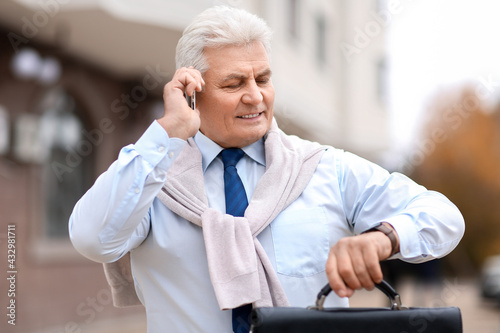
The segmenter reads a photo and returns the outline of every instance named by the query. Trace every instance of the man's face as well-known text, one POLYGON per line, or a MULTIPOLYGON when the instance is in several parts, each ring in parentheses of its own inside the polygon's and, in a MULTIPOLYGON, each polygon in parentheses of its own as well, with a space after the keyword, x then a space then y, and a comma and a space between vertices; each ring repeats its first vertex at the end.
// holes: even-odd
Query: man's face
POLYGON ((203 51, 210 67, 204 74, 205 85, 202 92, 197 95, 197 104, 200 111, 201 125, 200 129, 203 134, 224 148, 235 147, 244 147, 257 141, 265 135, 271 126, 273 116, 274 88, 271 82, 271 72, 268 57, 263 46, 259 41, 247 46, 228 46, 220 48, 208 48, 203 51))

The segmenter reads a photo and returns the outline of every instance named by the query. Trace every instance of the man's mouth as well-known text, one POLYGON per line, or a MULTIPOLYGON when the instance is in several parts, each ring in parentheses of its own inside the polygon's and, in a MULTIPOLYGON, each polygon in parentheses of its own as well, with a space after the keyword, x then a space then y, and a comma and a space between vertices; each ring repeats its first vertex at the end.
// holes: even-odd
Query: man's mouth
POLYGON ((247 114, 249 115, 238 116, 237 118, 249 119, 258 117, 259 116, 264 112, 259 112, 261 113, 247 114))

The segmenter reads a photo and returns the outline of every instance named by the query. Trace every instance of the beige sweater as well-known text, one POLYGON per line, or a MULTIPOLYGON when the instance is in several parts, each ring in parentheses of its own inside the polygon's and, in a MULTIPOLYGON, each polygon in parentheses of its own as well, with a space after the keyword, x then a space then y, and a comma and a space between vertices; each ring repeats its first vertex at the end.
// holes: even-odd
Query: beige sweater
MULTIPOLYGON (((259 181, 243 217, 234 217, 210 208, 205 194, 201 155, 193 139, 189 140, 167 173, 167 180, 157 196, 170 210, 202 228, 207 254, 210 277, 220 308, 224 310, 251 303, 256 307, 269 306, 287 306, 288 302, 277 276, 264 250, 256 237, 266 227, 275 219, 277 215, 300 196, 313 174, 326 147, 321 145, 284 134, 273 121, 270 131, 265 136, 266 171, 259 181)), ((107 280, 111 287, 115 306, 127 306, 140 304, 133 286, 133 279, 130 268, 130 258, 128 254, 116 262, 104 265, 107 280)))

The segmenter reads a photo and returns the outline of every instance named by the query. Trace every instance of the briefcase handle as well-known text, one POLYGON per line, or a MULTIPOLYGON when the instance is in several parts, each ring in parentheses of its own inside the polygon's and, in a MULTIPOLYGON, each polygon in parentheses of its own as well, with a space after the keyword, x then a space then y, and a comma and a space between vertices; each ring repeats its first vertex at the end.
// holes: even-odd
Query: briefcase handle
MULTIPOLYGON (((384 293, 389 299, 391 303, 391 309, 396 310, 404 310, 409 308, 402 305, 401 298, 400 296, 392 286, 383 279, 382 282, 378 284, 375 284, 375 287, 384 293)), ((320 291, 317 296, 316 303, 316 307, 311 307, 312 309, 323 310, 324 308, 324 303, 326 298, 332 290, 328 282, 320 291)))

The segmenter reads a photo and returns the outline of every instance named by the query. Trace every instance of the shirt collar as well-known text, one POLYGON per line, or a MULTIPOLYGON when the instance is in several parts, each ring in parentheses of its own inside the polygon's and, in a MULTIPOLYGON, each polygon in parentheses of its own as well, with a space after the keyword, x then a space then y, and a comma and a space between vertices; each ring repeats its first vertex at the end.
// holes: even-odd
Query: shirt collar
MULTIPOLYGON (((194 140, 200 151, 202 155, 202 165, 204 174, 208 167, 219 154, 222 150, 224 149, 203 134, 199 130, 194 138, 194 140)), ((256 142, 252 144, 242 148, 246 155, 256 162, 264 166, 265 166, 265 158, 264 139, 262 138, 256 142)))

